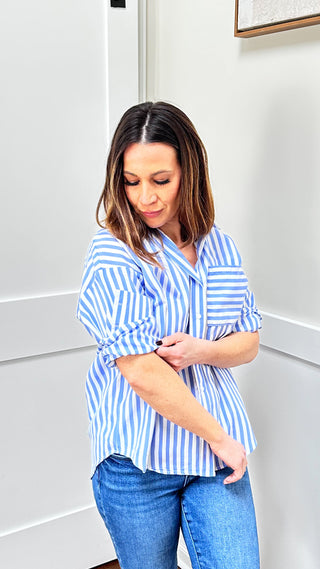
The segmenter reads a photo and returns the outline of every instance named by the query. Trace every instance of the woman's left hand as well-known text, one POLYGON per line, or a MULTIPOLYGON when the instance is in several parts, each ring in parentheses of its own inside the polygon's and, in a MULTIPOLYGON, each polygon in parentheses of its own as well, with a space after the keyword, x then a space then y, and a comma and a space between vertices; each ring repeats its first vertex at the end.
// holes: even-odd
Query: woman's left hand
POLYGON ((164 360, 177 372, 193 364, 199 363, 198 352, 199 344, 202 340, 183 333, 178 332, 162 338, 162 345, 156 350, 156 354, 164 360))

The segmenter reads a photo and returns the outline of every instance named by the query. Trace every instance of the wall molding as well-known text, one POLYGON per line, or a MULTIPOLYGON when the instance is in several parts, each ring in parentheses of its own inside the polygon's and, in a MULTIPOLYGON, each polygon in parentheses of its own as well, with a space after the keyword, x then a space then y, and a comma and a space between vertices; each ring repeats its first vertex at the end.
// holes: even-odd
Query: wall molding
POLYGON ((19 569, 26 563, 26 567, 40 568, 45 566, 56 567, 60 569, 67 569, 74 567, 84 569, 110 561, 116 557, 111 540, 97 511, 96 507, 92 505, 53 517, 51 519, 43 520, 29 526, 13 530, 1 536, 0 561, 0 566, 12 569, 19 569))
POLYGON ((94 345, 94 342, 76 319, 76 311, 78 292, 71 292, 61 294, 1 302, 0 307, 1 334, 0 341, 0 362, 57 352, 94 345))
MULTIPOLYGON (((52 535, 55 536, 55 541, 63 543, 63 551, 65 567, 74 567, 80 548, 81 554, 81 567, 87 567, 93 563, 98 564, 104 563, 116 558, 111 540, 101 521, 95 505, 93 504, 47 519, 22 527, 11 530, 0 535, 1 542, 0 565, 12 569, 21 569, 21 559, 28 559, 28 567, 32 561, 36 567, 40 561, 45 561, 47 554, 47 541, 52 539, 52 535), (90 550, 87 559, 83 556, 83 549, 78 545, 75 551, 72 541, 67 547, 65 546, 69 532, 77 542, 82 535, 86 544, 90 543, 90 550), (14 551, 19 551, 16 560, 14 551), (71 555, 71 565, 67 563, 71 555)), ((181 534, 178 550, 178 560, 180 569, 191 569, 191 563, 185 543, 181 534)), ((51 565, 62 568, 61 559, 55 559, 56 553, 50 549, 51 565)))
POLYGON ((262 312, 263 319, 262 324, 262 329, 260 334, 261 340, 261 345, 274 350, 279 351, 287 355, 292 356, 310 363, 320 366, 320 328, 274 314, 266 312, 262 312))
MULTIPOLYGON (((0 362, 90 347, 95 346, 95 342, 76 319, 76 310, 78 295, 78 291, 45 296, 0 302, 0 320, 1 324, 0 351, 0 362)), ((274 314, 262 311, 263 325, 261 332, 261 345, 266 347, 320 366, 320 328, 274 314)))
POLYGON ((4 531, 0 531, 0 539, 22 532, 31 530, 45 524, 50 524, 57 521, 70 516, 77 516, 78 514, 82 515, 84 512, 88 512, 90 510, 95 510, 95 504, 93 503, 88 505, 73 509, 69 511, 56 515, 52 515, 32 523, 12 528, 8 530, 4 531))

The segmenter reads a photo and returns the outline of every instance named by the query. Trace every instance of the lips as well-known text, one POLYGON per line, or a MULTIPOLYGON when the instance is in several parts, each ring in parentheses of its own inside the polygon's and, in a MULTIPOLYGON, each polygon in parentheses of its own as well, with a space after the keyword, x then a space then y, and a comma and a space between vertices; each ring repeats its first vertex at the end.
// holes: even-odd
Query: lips
POLYGON ((142 215, 148 218, 158 217, 157 216, 164 210, 160 209, 162 210, 152 211, 145 211, 141 212, 142 215))

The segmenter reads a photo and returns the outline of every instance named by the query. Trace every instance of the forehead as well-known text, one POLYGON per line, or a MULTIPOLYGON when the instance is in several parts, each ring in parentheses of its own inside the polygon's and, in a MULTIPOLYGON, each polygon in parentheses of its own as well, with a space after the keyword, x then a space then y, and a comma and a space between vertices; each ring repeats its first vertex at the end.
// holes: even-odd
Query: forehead
POLYGON ((146 171, 153 172, 160 170, 171 170, 177 168, 179 166, 175 149, 169 145, 161 143, 133 143, 128 147, 124 153, 123 162, 124 171, 129 171, 138 174, 146 171))

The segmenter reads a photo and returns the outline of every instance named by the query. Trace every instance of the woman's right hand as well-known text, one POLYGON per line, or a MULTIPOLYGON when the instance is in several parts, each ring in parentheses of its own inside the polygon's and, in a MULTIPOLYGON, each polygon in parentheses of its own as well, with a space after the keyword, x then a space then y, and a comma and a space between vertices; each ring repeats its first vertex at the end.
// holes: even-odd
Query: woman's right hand
POLYGON ((233 483, 241 479, 245 472, 247 467, 247 458, 245 449, 242 444, 235 440, 226 433, 225 432, 220 443, 210 443, 210 446, 213 452, 228 466, 233 469, 233 473, 224 479, 224 484, 228 484, 233 483))

